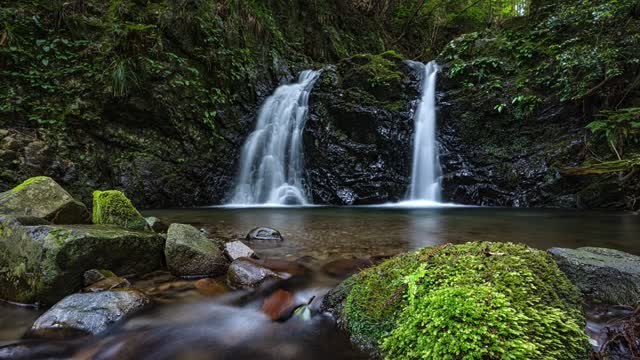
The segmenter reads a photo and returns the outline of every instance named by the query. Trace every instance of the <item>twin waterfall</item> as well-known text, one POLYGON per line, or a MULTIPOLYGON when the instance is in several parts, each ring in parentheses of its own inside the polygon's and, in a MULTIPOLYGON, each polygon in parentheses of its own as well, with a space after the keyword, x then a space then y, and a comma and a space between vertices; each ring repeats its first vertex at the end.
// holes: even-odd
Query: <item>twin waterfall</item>
POLYGON ((436 138, 436 114, 435 97, 437 74, 439 70, 438 65, 433 61, 426 64, 415 62, 408 63, 421 74, 421 97, 415 111, 414 118, 415 125, 413 158, 411 184, 409 190, 408 201, 423 201, 436 203, 440 201, 440 185, 439 178, 441 171, 438 156, 438 146, 436 138))
POLYGON ((308 70, 301 73, 297 82, 281 86, 265 101, 258 114, 256 129, 247 139, 242 149, 240 173, 231 205, 253 205, 262 204, 285 205, 304 205, 308 203, 303 187, 304 171, 304 164, 302 142, 302 135, 308 110, 308 101, 311 90, 321 72, 308 70))
MULTIPOLYGON (((280 86, 265 102, 259 111, 256 128, 250 135, 243 146, 240 162, 240 172, 231 205, 305 205, 309 203, 304 191, 304 166, 302 136, 309 107, 308 102, 311 91, 321 72, 308 70, 301 73, 297 82, 280 86)), ((437 204, 440 200, 440 190, 439 177, 441 172, 437 154, 435 93, 438 65, 433 61, 426 64, 410 61, 409 65, 420 74, 421 84, 421 95, 414 116, 415 126, 412 179, 407 198, 411 202, 424 202, 428 204, 437 204)))

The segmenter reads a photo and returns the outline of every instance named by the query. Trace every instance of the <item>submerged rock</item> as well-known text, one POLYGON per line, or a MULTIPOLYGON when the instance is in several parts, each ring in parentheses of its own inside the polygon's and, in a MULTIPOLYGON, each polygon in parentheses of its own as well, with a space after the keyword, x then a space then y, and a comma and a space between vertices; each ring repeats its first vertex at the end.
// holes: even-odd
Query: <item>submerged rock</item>
POLYGON ((109 277, 104 279, 90 285, 84 288, 82 292, 97 292, 110 290, 122 288, 127 288, 131 286, 131 283, 127 279, 119 277, 109 277))
POLYGON ((85 205, 75 199, 57 183, 53 179, 43 176, 28 179, 11 190, 0 194, 0 214, 4 214, 27 215, 42 218, 57 224, 89 223, 89 214, 85 205))
POLYGON ((234 289, 255 288, 259 286, 267 280, 283 279, 285 277, 277 273, 248 258, 241 258, 232 262, 227 273, 227 284, 234 289))
POLYGON ((108 268, 122 274, 146 273, 162 267, 164 239, 155 233, 131 231, 108 225, 26 225, 24 220, 10 216, 0 216, 0 298, 26 303, 36 302, 53 303, 65 296, 78 290, 83 286, 83 274, 88 270, 98 268, 108 268))
POLYGON ((64 298, 41 316, 36 321, 29 332, 30 337, 63 338, 70 336, 99 334, 118 321, 142 309, 149 304, 148 297, 136 290, 131 289, 119 291, 108 291, 93 293, 74 294, 64 298))
POLYGON ((255 258, 257 257, 254 251, 250 248, 240 241, 234 241, 232 242, 225 243, 224 247, 226 256, 232 261, 242 257, 255 258))
POLYGON ((280 232, 274 229, 266 227, 258 227, 251 230, 246 236, 246 240, 253 243, 262 245, 267 244, 276 244, 281 242, 284 240, 280 232))
POLYGON ((229 264, 221 249, 221 244, 207 238, 197 229, 191 225, 181 224, 173 224, 168 228, 165 250, 165 255, 168 268, 174 275, 183 276, 215 276, 223 274, 226 270, 229 264))
POLYGON ((84 284, 86 286, 96 283, 110 277, 116 277, 116 274, 109 270, 90 269, 83 274, 84 284))
POLYGON ((546 253, 517 244, 479 242, 422 249, 418 252, 400 255, 365 270, 345 280, 324 299, 323 308, 336 316, 340 327, 347 332, 353 343, 373 356, 394 359, 413 359, 472 358, 497 359, 516 354, 521 359, 587 359, 588 341, 583 329, 586 324, 582 309, 582 299, 578 290, 564 275, 546 253))
POLYGON ((640 257, 617 250, 593 247, 583 247, 578 249, 554 248, 548 250, 560 268, 566 275, 582 292, 585 296, 608 303, 634 306, 640 303, 640 257))
POLYGON ((138 211, 131 202, 122 192, 115 190, 110 190, 106 191, 95 191, 93 194, 93 213, 92 220, 94 224, 107 224, 120 226, 132 230, 143 230, 148 228, 147 221, 138 211))

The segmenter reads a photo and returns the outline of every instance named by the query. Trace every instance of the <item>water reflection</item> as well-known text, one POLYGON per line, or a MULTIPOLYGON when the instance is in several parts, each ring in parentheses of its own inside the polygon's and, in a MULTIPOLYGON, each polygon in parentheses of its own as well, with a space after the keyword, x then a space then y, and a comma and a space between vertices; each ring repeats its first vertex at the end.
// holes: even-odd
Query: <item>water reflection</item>
POLYGON ((470 241, 507 241, 525 243, 535 248, 596 246, 613 248, 640 255, 640 242, 637 235, 640 231, 640 217, 629 214, 573 211, 487 208, 433 208, 429 209, 395 208, 347 208, 313 207, 309 208, 263 208, 241 209, 218 208, 151 211, 147 213, 162 218, 167 222, 193 223, 206 227, 215 234, 224 238, 243 238, 250 229, 257 226, 269 226, 278 229, 286 239, 280 248, 262 250, 263 255, 273 257, 297 257, 310 255, 322 259, 341 257, 389 254, 447 243, 462 243, 470 241))

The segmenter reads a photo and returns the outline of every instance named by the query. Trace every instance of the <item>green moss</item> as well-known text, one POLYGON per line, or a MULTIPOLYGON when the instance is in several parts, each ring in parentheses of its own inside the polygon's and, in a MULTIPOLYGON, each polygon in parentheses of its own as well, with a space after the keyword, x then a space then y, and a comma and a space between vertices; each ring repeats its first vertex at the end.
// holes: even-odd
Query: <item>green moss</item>
POLYGON ((95 191, 93 194, 93 205, 92 220, 94 224, 111 224, 120 226, 128 229, 139 230, 146 229, 147 225, 146 221, 130 201, 122 192, 115 190, 110 190, 106 191, 95 191))
POLYGON ((33 177, 26 180, 12 189, 11 192, 15 193, 20 191, 30 185, 43 180, 48 180, 51 178, 44 176, 36 176, 38 177, 33 177))
POLYGON ((565 277, 546 253, 519 244, 478 242, 425 250, 395 258, 365 271, 353 278, 353 285, 341 313, 353 340, 367 347, 367 342, 377 344, 387 359, 505 359, 574 359, 584 357, 587 347, 580 293, 565 277))

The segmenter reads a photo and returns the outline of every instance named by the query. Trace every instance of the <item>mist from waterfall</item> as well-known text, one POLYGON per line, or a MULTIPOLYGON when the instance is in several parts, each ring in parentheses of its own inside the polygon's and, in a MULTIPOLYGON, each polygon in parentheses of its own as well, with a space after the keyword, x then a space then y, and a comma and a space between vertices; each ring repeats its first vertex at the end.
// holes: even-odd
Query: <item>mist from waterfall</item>
POLYGON ((250 135, 243 146, 240 162, 240 171, 231 205, 257 205, 262 204, 285 205, 304 205, 309 203, 304 190, 304 163, 302 141, 303 131, 307 117, 309 96, 315 82, 320 75, 320 71, 306 70, 301 73, 296 83, 282 85, 265 101, 258 113, 256 128, 250 135))
POLYGON ((420 74, 421 82, 421 97, 414 113, 415 130, 414 135, 414 144, 411 183, 407 200, 414 201, 440 202, 440 181, 441 169, 438 157, 438 144, 436 138, 436 108, 435 99, 437 75, 439 71, 438 65, 433 61, 427 64, 412 61, 408 63, 420 74))

